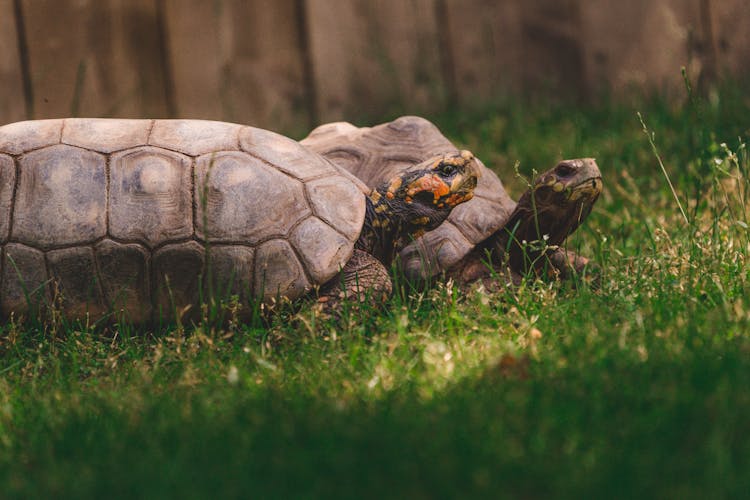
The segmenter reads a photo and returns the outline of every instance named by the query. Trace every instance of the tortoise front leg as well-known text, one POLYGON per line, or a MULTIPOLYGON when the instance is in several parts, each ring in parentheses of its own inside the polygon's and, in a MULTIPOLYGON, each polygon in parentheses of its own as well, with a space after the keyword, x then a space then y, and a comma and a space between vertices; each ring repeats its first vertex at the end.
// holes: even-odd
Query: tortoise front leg
POLYGON ((365 302, 380 303, 387 299, 392 294, 392 283, 388 271, 380 261, 371 255, 359 249, 355 249, 353 254, 340 273, 321 288, 318 301, 324 304, 327 309, 331 309, 338 305, 344 300, 350 300, 356 302, 365 302))
POLYGON ((585 277, 591 279, 592 285, 597 283, 600 272, 599 267, 595 264, 591 263, 590 259, 563 248, 559 248, 554 251, 547 254, 544 259, 547 266, 546 273, 548 277, 566 280, 576 277, 585 277))
POLYGON ((515 286, 520 284, 522 280, 522 275, 510 267, 506 252, 496 252, 483 245, 478 245, 460 261, 446 272, 446 277, 453 279, 462 289, 469 290, 477 283, 482 283, 487 291, 495 292, 510 286, 515 286))
POLYGON ((530 255, 521 258, 520 260, 532 265, 511 265, 511 259, 502 238, 499 242, 489 245, 479 245, 446 273, 448 278, 453 278, 457 283, 469 286, 473 283, 481 282, 487 290, 493 291, 506 287, 520 284, 524 273, 532 272, 541 277, 551 279, 568 280, 578 276, 598 277, 598 267, 588 259, 564 248, 557 248, 544 254, 530 255))

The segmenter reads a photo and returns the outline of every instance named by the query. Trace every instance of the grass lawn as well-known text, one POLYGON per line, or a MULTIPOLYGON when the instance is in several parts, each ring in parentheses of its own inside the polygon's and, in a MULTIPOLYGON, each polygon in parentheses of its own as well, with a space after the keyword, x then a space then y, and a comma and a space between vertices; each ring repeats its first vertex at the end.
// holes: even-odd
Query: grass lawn
POLYGON ((731 86, 708 98, 673 104, 657 99, 639 99, 627 104, 596 106, 505 104, 484 112, 464 112, 432 117, 456 143, 469 148, 499 173, 514 196, 524 188, 513 167, 526 175, 547 169, 561 158, 596 156, 604 177, 605 191, 588 221, 567 243, 602 267, 599 288, 529 280, 519 288, 498 293, 459 293, 449 282, 420 293, 401 288, 383 310, 348 311, 337 322, 319 317, 309 303, 284 309, 264 324, 206 324, 162 331, 135 331, 126 327, 103 332, 57 321, 0 324, 0 495, 7 497, 287 497, 435 498, 440 497, 602 498, 617 497, 696 498, 741 497, 750 493, 750 164, 745 144, 750 137, 750 96, 731 86))

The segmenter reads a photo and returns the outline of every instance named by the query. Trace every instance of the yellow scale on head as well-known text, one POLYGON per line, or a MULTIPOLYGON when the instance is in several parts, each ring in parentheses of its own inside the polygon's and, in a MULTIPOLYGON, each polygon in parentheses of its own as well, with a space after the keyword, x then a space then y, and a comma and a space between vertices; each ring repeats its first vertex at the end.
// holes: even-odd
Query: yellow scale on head
POLYGON ((394 179, 389 186, 385 196, 389 199, 393 199, 395 191, 399 189, 402 184, 402 180, 399 176, 399 178, 394 179))

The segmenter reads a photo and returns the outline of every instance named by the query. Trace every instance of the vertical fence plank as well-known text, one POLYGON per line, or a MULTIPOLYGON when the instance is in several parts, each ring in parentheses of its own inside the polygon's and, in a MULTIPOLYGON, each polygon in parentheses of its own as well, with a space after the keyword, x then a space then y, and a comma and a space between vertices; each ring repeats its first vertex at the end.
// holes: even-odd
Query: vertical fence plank
POLYGON ((222 58, 219 35, 223 32, 220 22, 220 2, 208 2, 201 0, 166 0, 164 6, 164 19, 166 31, 166 42, 170 68, 172 72, 173 98, 177 115, 181 117, 216 119, 224 118, 222 113, 221 88, 221 78, 222 58))
POLYGON ((581 32, 581 0, 526 0, 521 2, 521 22, 523 53, 522 71, 524 86, 524 90, 543 95, 557 95, 580 96, 588 91, 588 83, 585 78, 585 62, 583 56, 583 46, 586 42, 581 32))
POLYGON ((307 0, 308 28, 313 71, 317 93, 317 106, 322 120, 381 115, 402 111, 413 112, 438 108, 444 104, 446 82, 441 68, 439 31, 434 0, 405 0, 397 2, 382 0, 307 0))
POLYGON ((703 44, 698 0, 665 0, 658 2, 647 0, 634 0, 627 2, 616 0, 602 0, 591 4, 582 10, 583 22, 582 35, 586 42, 583 46, 588 78, 594 88, 612 90, 616 95, 633 87, 641 89, 650 87, 677 94, 684 92, 681 67, 686 66, 693 80, 697 79, 705 53, 698 49, 703 44))
POLYGON ((720 77, 725 76, 746 77, 750 76, 750 9, 746 0, 725 0, 715 1, 709 2, 710 20, 717 56, 717 69, 720 77))
POLYGON ((176 108, 179 115, 185 117, 219 119, 284 130, 309 125, 309 115, 303 57, 298 22, 300 13, 294 0, 216 0, 212 2, 201 0, 166 0, 167 43, 173 75, 176 108))
POLYGON ((0 124, 21 120, 26 117, 25 101, 17 33, 15 23, 13 4, 13 0, 0 0, 0 124))
POLYGON ((153 0, 23 0, 23 7, 29 50, 30 70, 34 96, 34 113, 36 118, 73 115, 80 116, 158 116, 165 115, 163 75, 159 57, 157 25, 153 0))
POLYGON ((513 1, 498 2, 494 0, 445 0, 445 25, 441 27, 441 32, 448 31, 450 40, 449 54, 454 70, 455 93, 461 103, 484 102, 521 89, 523 84, 522 69, 524 63, 521 24, 521 8, 519 2, 513 1))

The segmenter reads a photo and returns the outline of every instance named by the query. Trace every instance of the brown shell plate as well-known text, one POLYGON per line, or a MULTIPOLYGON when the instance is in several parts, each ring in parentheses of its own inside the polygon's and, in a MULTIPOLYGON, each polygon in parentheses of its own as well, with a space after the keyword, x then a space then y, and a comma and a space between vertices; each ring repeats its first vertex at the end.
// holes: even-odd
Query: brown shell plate
POLYGON ((0 313, 21 315, 59 300, 68 316, 97 318, 107 315, 140 323, 159 316, 170 320, 210 292, 222 298, 238 294, 241 298, 285 296, 292 299, 331 279, 348 261, 364 221, 366 188, 352 176, 292 140, 268 131, 230 123, 188 120, 61 119, 12 123, 0 129, 0 313))
MULTIPOLYGON (((377 185, 431 157, 458 150, 430 121, 414 116, 404 116, 394 121, 369 128, 358 128, 348 123, 339 122, 322 125, 311 132, 301 143, 357 176, 368 185, 377 185)), ((509 197, 497 175, 479 162, 481 173, 473 199, 456 207, 444 223, 405 248, 400 255, 403 268, 408 276, 425 278, 436 275, 454 265, 479 243, 505 224, 517 204, 509 197)))

